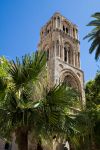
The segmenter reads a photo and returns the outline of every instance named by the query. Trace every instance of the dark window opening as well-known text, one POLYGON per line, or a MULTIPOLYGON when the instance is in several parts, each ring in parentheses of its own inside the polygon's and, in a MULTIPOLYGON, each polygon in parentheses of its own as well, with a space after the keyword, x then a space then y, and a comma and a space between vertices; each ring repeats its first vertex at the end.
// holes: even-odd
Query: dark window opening
POLYGON ((69 60, 69 64, 71 64, 72 60, 71 56, 72 58, 71 53, 70 49, 68 54, 69 60))
POLYGON ((63 25, 63 30, 65 33, 65 27, 63 25))
POLYGON ((68 33, 68 28, 66 28, 66 33, 68 33))
POLYGON ((47 33, 49 33, 49 30, 47 30, 47 33))
POLYGON ((47 51, 47 62, 49 59, 49 48, 47 51))
POLYGON ((65 46, 64 49, 64 61, 67 62, 67 50, 65 46))
POLYGON ((56 48, 56 55, 59 56, 59 41, 57 39, 56 48))

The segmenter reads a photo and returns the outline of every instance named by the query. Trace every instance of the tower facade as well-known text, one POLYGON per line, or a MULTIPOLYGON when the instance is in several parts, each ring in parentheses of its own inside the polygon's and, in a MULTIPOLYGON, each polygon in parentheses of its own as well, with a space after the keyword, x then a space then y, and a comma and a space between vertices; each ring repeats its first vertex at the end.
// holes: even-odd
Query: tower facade
POLYGON ((59 13, 55 13, 47 23, 45 26, 43 26, 40 32, 40 37, 39 50, 43 50, 47 52, 47 63, 50 80, 51 85, 59 84, 61 82, 65 82, 67 85, 72 87, 78 90, 81 94, 81 98, 84 103, 85 98, 84 93, 84 76, 83 72, 80 68, 80 43, 78 37, 78 30, 77 26, 68 20, 59 13))

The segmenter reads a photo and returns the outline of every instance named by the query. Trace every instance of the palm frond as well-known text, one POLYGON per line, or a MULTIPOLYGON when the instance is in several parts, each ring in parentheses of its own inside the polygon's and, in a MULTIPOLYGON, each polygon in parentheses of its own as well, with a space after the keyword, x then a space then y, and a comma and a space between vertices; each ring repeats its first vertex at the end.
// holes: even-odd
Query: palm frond
POLYGON ((93 26, 97 27, 100 26, 100 20, 95 20, 91 21, 88 25, 87 23, 87 26, 93 26))
POLYGON ((99 19, 100 19, 100 12, 98 12, 94 13, 91 17, 93 17, 99 19))
POLYGON ((9 66, 9 70, 8 71, 13 80, 13 82, 14 82, 16 86, 21 86, 21 85, 26 83, 33 79, 34 80, 36 80, 38 76, 41 72, 43 68, 45 65, 46 61, 46 57, 44 52, 37 52, 36 54, 30 55, 26 55, 22 57, 22 62, 18 59, 20 58, 16 58, 16 61, 11 61, 9 66))
POLYGON ((98 12, 94 14, 91 16, 95 18, 96 19, 92 21, 86 26, 93 26, 94 27, 90 33, 86 35, 83 39, 88 39, 88 42, 92 41, 92 43, 90 47, 89 51, 91 54, 94 50, 95 52, 95 60, 98 60, 100 56, 100 45, 99 47, 100 43, 100 13, 98 12))
POLYGON ((97 48, 98 44, 98 40, 96 38, 92 43, 90 48, 89 51, 91 53, 97 48))
POLYGON ((100 41, 96 51, 95 58, 97 61, 99 59, 100 55, 100 41))

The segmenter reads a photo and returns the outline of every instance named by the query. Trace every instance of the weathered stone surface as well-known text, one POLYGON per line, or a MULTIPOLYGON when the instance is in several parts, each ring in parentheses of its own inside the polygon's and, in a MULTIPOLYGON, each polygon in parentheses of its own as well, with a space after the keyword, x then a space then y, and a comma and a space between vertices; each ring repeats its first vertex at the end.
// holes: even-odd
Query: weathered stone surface
POLYGON ((80 43, 78 39, 78 30, 77 26, 68 20, 59 13, 55 13, 47 23, 46 25, 42 27, 40 34, 40 37, 39 50, 42 50, 47 51, 47 59, 48 73, 50 77, 51 85, 58 84, 61 82, 66 82, 66 84, 75 88, 81 93, 81 97, 82 103, 85 103, 84 84, 84 74, 82 70, 80 68, 80 43))

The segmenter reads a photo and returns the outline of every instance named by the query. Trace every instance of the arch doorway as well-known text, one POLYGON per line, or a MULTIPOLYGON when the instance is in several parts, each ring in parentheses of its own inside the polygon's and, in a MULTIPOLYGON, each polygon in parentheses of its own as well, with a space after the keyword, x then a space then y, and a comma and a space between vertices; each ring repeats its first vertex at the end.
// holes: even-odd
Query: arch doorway
POLYGON ((81 94, 81 84, 79 79, 76 74, 72 71, 71 70, 67 70, 63 72, 62 71, 60 81, 67 85, 67 86, 72 88, 80 92, 81 94))

